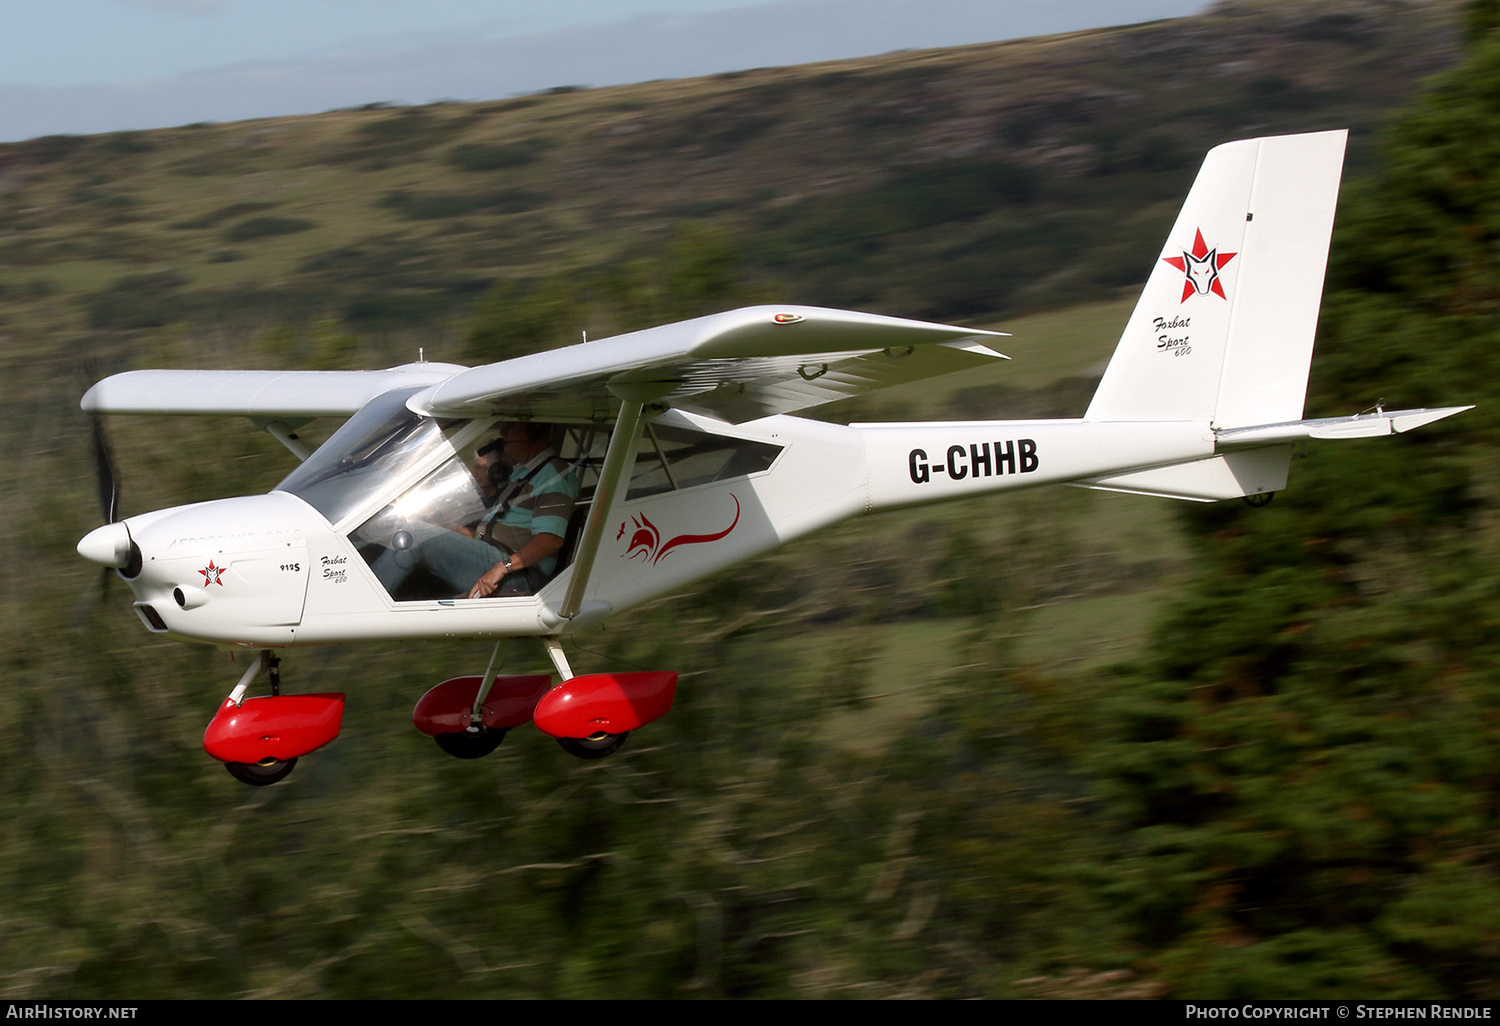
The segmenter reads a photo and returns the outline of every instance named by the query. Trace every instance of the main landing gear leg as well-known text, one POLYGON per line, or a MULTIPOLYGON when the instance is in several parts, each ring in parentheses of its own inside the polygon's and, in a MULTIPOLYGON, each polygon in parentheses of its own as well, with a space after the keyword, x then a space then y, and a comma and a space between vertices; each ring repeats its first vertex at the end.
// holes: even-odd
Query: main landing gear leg
POLYGON ((444 752, 457 758, 468 759, 482 758, 495 750, 507 735, 507 729, 487 727, 483 721, 484 704, 494 685, 503 657, 509 646, 509 639, 500 639, 496 644, 471 709, 468 726, 461 732, 449 732, 436 734, 433 738, 444 752))
MULTIPOLYGON (((612 754, 620 748, 628 736, 628 732, 610 733, 600 731, 583 738, 561 737, 555 738, 563 750, 580 759, 591 760, 600 759, 612 754)), ((547 636, 543 640, 549 656, 561 679, 561 686, 574 677, 559 639, 554 636, 547 636)))
POLYGON ((574 676, 558 638, 554 636, 543 637, 543 642, 550 658, 562 681, 566 681, 574 676))
POLYGON ((496 645, 484 674, 451 678, 436 685, 419 699, 412 713, 413 724, 418 731, 434 739, 443 751, 457 758, 476 759, 489 754, 500 744, 509 729, 532 721, 533 710, 551 686, 550 674, 500 674, 500 669, 511 639, 502 639, 496 645))
POLYGON ((599 759, 617 750, 629 732, 651 722, 670 709, 678 674, 671 672, 637 672, 575 676, 557 638, 541 637, 561 683, 553 687, 553 674, 498 674, 504 646, 497 645, 485 674, 452 678, 436 685, 419 699, 411 717, 417 730, 433 738, 445 753, 471 760, 491 753, 509 728, 531 722, 577 758, 599 759))

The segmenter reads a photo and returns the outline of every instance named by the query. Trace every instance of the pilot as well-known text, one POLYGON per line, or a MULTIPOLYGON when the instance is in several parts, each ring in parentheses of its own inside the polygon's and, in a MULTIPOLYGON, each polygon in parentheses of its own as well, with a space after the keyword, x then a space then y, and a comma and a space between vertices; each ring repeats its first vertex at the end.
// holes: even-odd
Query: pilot
POLYGON ((553 575, 579 490, 578 474, 551 447, 551 425, 513 422, 502 425, 497 439, 480 449, 475 466, 477 484, 487 507, 477 522, 454 530, 434 534, 405 551, 389 550, 376 560, 373 568, 380 582, 393 594, 420 565, 454 590, 460 597, 475 598, 532 593, 553 575))

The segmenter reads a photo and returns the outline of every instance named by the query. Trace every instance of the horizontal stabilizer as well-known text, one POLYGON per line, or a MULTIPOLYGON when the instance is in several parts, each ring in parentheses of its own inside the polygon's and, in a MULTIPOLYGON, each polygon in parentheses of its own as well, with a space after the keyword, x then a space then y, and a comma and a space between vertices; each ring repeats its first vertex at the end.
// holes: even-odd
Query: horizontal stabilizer
POLYGON ((1078 481, 1080 487, 1200 501, 1215 501, 1278 491, 1286 486, 1293 441, 1304 439, 1341 439, 1384 436, 1407 431, 1472 408, 1472 406, 1378 412, 1346 417, 1297 421, 1217 431, 1216 446, 1222 452, 1210 458, 1078 481))
POLYGON ((1258 446, 1308 438, 1325 439, 1343 439, 1382 436, 1409 431, 1470 409, 1471 405, 1445 408, 1374 412, 1345 417, 1304 420, 1222 430, 1216 433, 1216 443, 1220 448, 1258 446))

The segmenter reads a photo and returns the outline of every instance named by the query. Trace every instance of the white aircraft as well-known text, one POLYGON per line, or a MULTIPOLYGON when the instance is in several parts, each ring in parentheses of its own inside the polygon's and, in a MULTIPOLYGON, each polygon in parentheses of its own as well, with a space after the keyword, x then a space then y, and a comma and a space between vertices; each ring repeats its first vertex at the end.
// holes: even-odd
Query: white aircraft
POLYGON ((1294 440, 1384 435, 1413 429, 1470 407, 1407 410, 1303 421, 1303 405, 1346 137, 1343 131, 1229 142, 1210 151, 1087 411, 1081 419, 831 425, 787 415, 832 400, 1005 359, 984 344, 995 332, 813 307, 773 306, 742 309, 473 368, 425 362, 378 371, 141 370, 108 377, 86 392, 81 405, 93 414, 245 415, 267 429, 303 461, 272 493, 169 508, 106 524, 79 542, 79 554, 119 571, 149 632, 256 653, 206 733, 205 748, 248 784, 271 784, 339 732, 344 695, 280 695, 275 649, 370 639, 498 638, 487 672, 442 682, 419 701, 413 721, 451 754, 472 759, 492 751, 509 728, 531 721, 577 756, 596 759, 671 707, 676 673, 573 673, 559 642, 564 635, 820 528, 872 511, 1055 483, 1192 500, 1266 500, 1285 485, 1294 440), (540 638, 559 675, 500 676, 494 671, 506 640, 540 638), (313 417, 349 418, 318 450, 309 453, 292 432, 313 417), (273 695, 246 700, 249 683, 269 669, 273 695))

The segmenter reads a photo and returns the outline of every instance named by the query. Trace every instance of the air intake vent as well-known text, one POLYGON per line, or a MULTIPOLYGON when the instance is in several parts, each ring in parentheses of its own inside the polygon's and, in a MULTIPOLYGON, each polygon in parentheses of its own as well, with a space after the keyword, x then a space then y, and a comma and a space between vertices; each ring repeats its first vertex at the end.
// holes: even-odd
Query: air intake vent
POLYGON ((156 610, 151 605, 136 603, 135 609, 149 630, 159 633, 166 632, 168 628, 156 610))

